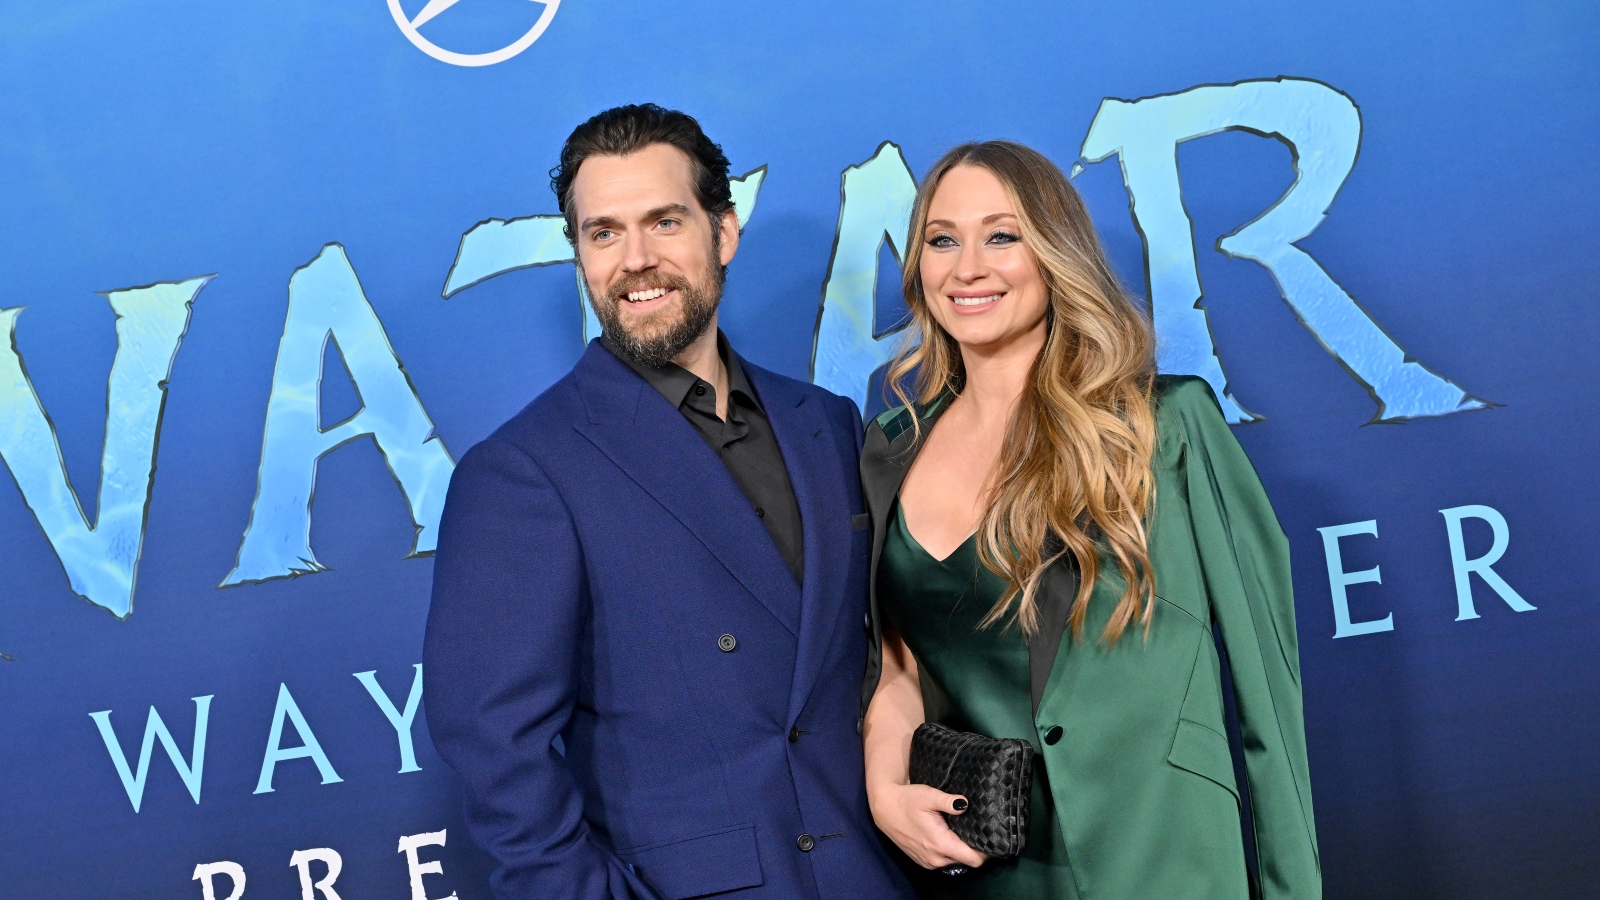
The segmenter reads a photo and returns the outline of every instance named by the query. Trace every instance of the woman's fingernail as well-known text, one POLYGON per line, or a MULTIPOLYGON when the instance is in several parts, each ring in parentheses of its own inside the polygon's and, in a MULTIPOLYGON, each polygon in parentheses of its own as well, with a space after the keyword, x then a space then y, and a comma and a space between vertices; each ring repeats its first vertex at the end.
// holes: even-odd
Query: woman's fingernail
POLYGON ((952 806, 954 810, 958 812, 966 810, 968 807, 968 801, 964 798, 958 798, 953 801, 952 806))

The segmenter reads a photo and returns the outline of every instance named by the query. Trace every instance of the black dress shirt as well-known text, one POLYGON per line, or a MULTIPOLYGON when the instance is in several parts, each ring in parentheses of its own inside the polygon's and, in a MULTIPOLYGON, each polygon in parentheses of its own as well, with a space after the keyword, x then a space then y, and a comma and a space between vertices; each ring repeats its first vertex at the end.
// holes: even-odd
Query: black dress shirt
POLYGON ((798 583, 803 581, 803 532, 798 505, 777 440, 756 392, 745 377, 741 363, 719 329, 717 347, 729 380, 730 393, 726 420, 717 418, 715 387, 682 367, 671 363, 658 369, 637 365, 617 351, 605 336, 601 343, 653 387, 693 425, 718 456, 750 502, 798 583))

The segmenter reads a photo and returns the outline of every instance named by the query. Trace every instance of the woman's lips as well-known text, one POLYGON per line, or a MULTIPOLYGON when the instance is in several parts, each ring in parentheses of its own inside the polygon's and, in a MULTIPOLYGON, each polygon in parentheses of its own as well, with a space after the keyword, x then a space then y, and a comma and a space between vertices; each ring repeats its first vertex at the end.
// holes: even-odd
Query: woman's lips
POLYGON ((958 314, 973 315, 985 312, 992 308, 1003 299, 1005 292, 988 292, 983 294, 971 293, 952 294, 948 295, 952 305, 958 314))

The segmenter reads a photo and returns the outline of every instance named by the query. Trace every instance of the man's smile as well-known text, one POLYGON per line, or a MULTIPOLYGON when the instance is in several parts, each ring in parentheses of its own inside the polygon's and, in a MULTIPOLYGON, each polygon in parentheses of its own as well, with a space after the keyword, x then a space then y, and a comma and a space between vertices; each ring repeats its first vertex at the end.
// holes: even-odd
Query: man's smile
POLYGON ((657 286, 628 292, 624 297, 628 308, 635 312, 646 312, 668 304, 677 291, 673 288, 664 286, 657 286))

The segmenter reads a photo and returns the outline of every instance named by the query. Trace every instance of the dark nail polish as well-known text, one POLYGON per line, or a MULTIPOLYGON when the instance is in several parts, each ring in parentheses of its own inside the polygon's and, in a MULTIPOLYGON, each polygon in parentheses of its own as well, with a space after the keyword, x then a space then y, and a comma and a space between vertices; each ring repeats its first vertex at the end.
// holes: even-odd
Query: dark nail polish
POLYGON ((968 801, 963 798, 956 798, 952 804, 953 809, 958 812, 965 811, 968 807, 968 801))

